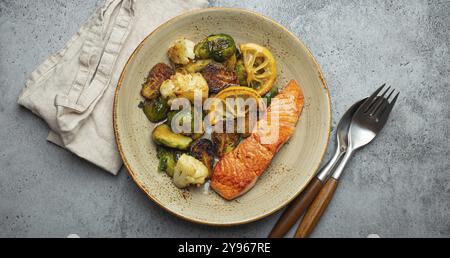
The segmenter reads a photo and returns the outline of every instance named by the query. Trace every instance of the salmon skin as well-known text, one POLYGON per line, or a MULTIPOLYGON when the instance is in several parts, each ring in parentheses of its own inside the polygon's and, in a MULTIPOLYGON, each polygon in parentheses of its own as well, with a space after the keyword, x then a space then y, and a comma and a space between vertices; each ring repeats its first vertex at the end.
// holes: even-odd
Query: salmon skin
POLYGON ((257 180, 269 166, 273 158, 281 148, 290 138, 293 134, 304 105, 304 98, 303 93, 296 81, 292 80, 288 84, 279 95, 274 98, 271 105, 267 110, 265 115, 256 125, 250 137, 246 139, 235 149, 231 152, 225 155, 217 164, 212 175, 211 186, 217 193, 227 200, 232 200, 244 194, 254 186, 257 180))

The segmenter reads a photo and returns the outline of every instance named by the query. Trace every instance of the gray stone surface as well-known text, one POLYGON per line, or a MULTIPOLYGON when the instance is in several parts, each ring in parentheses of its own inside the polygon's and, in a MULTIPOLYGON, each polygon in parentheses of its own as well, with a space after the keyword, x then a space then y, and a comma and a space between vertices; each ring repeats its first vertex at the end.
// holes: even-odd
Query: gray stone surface
MULTIPOLYGON (((252 9, 275 19, 299 36, 309 47, 322 67, 329 85, 333 103, 333 125, 354 101, 369 94, 376 87, 386 81, 402 91, 401 97, 389 123, 376 141, 356 155, 347 169, 333 201, 313 237, 366 237, 370 234, 377 234, 383 237, 450 237, 450 163, 449 140, 450 114, 447 102, 450 97, 450 2, 446 0, 422 1, 417 0, 389 1, 280 1, 217 1, 211 1, 211 6, 231 6, 252 9)), ((65 237, 72 233, 84 237, 265 237, 278 217, 279 213, 261 221, 247 225, 228 228, 216 228, 192 224, 173 217, 153 203, 138 189, 124 170, 116 178, 45 141, 48 129, 42 121, 15 103, 29 73, 50 54, 61 48, 100 2, 76 0, 64 1, 0 0, 0 237, 65 237)))

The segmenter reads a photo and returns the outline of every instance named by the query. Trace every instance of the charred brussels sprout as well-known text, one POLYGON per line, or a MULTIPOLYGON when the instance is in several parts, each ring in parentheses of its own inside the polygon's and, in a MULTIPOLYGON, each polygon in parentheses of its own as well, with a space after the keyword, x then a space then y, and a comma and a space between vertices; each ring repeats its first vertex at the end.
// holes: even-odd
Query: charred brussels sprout
POLYGON ((216 94, 228 87, 237 85, 239 84, 238 79, 234 71, 227 70, 223 64, 217 63, 211 63, 203 69, 201 73, 207 82, 209 89, 209 94, 216 94))
POLYGON ((213 141, 216 146, 216 152, 217 156, 222 157, 226 154, 234 150, 238 145, 241 139, 240 135, 236 133, 213 133, 211 137, 213 141))
POLYGON ((232 131, 233 132, 226 131, 228 122, 229 123, 233 123, 235 127, 236 123, 232 120, 228 121, 223 121, 223 133, 218 132, 214 131, 211 135, 211 138, 215 147, 215 152, 218 157, 222 157, 226 154, 232 151, 237 147, 241 140, 241 136, 240 134, 236 132, 236 126, 232 131))
POLYGON ((195 44, 194 51, 195 55, 197 59, 208 59, 212 57, 210 49, 210 44, 209 46, 208 38, 207 38, 203 40, 196 45, 195 44))
POLYGON ((235 72, 236 72, 237 77, 241 86, 246 86, 248 85, 247 78, 247 73, 245 69, 245 66, 242 60, 238 60, 236 64, 235 72))
POLYGON ((215 150, 214 145, 211 140, 205 139, 200 139, 193 142, 190 147, 190 155, 199 160, 207 167, 210 173, 212 173, 212 171, 214 163, 214 156, 215 150))
POLYGON ((145 82, 142 87, 141 95, 148 100, 152 100, 158 98, 160 95, 160 87, 164 81, 168 80, 174 73, 173 69, 169 66, 163 63, 159 63, 154 66, 149 73, 145 82))
POLYGON ((176 114, 180 112, 179 110, 171 110, 173 111, 169 111, 167 118, 166 124, 170 127, 171 127, 172 121, 176 114))
POLYGON ((237 52, 237 48, 234 39, 230 36, 226 34, 215 34, 217 35, 212 35, 197 44, 194 49, 195 54, 198 59, 205 59, 212 58, 218 62, 223 62, 233 56, 237 52))
POLYGON ((236 45, 234 40, 231 36, 224 34, 216 34, 218 35, 213 35, 209 37, 208 38, 209 43, 211 52, 213 59, 219 62, 222 62, 226 60, 235 54, 237 50, 236 45))
POLYGON ((165 100, 161 98, 157 98, 157 99, 151 101, 144 104, 143 110, 146 116, 151 122, 156 123, 160 122, 166 119, 170 108, 165 100))
POLYGON ((159 160, 159 167, 158 167, 160 171, 165 172, 171 177, 173 177, 174 171, 174 169, 176 165, 176 160, 175 153, 172 151, 166 148, 160 146, 158 149, 157 153, 157 157, 159 160))
POLYGON ((198 121, 198 128, 201 132, 196 132, 195 121, 195 116, 194 111, 175 110, 169 112, 168 117, 166 124, 170 127, 172 127, 172 123, 174 122, 181 134, 193 138, 194 140, 202 137, 204 133, 204 129, 202 121, 202 117, 199 117, 198 121))

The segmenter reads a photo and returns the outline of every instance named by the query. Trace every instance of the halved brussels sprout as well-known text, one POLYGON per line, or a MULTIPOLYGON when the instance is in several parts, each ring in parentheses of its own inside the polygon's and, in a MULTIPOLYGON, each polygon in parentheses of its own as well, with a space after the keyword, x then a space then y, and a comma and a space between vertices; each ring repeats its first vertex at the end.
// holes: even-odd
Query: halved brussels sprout
POLYGON ((237 49, 234 39, 230 36, 226 34, 216 34, 218 35, 213 35, 207 38, 210 43, 209 42, 211 52, 213 59, 219 62, 222 62, 226 60, 236 53, 237 49))
POLYGON ((189 137, 179 134, 177 134, 171 131, 170 127, 166 124, 161 124, 155 128, 152 134, 153 141, 157 144, 171 148, 182 150, 187 150, 193 140, 189 137))
POLYGON ((208 38, 205 38, 205 39, 198 43, 194 48, 194 52, 197 59, 208 59, 212 57, 210 49, 210 44, 209 46, 208 38))
POLYGON ((199 128, 201 132, 195 132, 195 123, 196 121, 194 119, 195 115, 194 111, 175 110, 169 112, 168 117, 166 124, 171 127, 172 127, 172 122, 175 122, 175 126, 179 127, 179 129, 184 129, 185 124, 186 125, 190 125, 190 129, 189 127, 188 130, 184 131, 181 132, 182 135, 188 136, 194 139, 194 140, 198 139, 202 137, 204 133, 204 128, 202 120, 202 117, 199 117, 198 126, 198 130, 199 128))
POLYGON ((160 87, 164 81, 168 80, 174 73, 173 69, 169 66, 163 63, 158 63, 152 68, 147 77, 146 82, 142 86, 141 95, 148 100, 152 100, 158 98, 160 95, 160 87))
POLYGON ((153 123, 157 123, 162 121, 166 119, 170 108, 167 103, 162 97, 155 99, 150 102, 145 103, 143 107, 143 110, 147 118, 153 123))
POLYGON ((190 147, 190 154, 195 158, 201 161, 208 169, 210 173, 212 173, 214 162, 214 156, 215 150, 213 142, 207 139, 200 139, 193 142, 190 147))
POLYGON ((214 143, 217 147, 216 148, 216 152, 217 156, 222 157, 226 154, 234 150, 238 145, 241 139, 241 135, 240 135, 236 133, 213 133, 211 136, 214 143))
POLYGON ((220 63, 211 63, 203 69, 201 73, 208 85, 210 94, 216 94, 225 89, 231 86, 235 86, 239 84, 238 79, 234 71, 226 69, 224 65, 220 63))
POLYGON ((227 123, 232 123, 236 125, 235 121, 229 120, 231 121, 224 121, 223 124, 223 133, 221 133, 214 131, 211 135, 212 142, 214 143, 215 147, 216 155, 220 157, 222 157, 226 154, 232 151, 237 147, 241 140, 241 135, 236 132, 236 127, 232 130, 235 132, 228 132, 226 131, 227 123))
POLYGON ((160 171, 165 172, 171 177, 173 177, 174 171, 174 169, 176 165, 176 159, 174 151, 171 150, 163 147, 159 146, 157 152, 157 157, 159 160, 159 167, 158 167, 160 171))
POLYGON ((217 35, 212 35, 203 40, 196 45, 194 49, 195 54, 198 59, 205 59, 212 58, 218 62, 223 62, 229 58, 237 52, 237 48, 234 39, 230 36, 226 34, 215 34, 217 35))
POLYGON ((236 70, 237 60, 238 62, 236 55, 237 54, 234 54, 223 63, 227 70, 231 71, 235 71, 236 70))

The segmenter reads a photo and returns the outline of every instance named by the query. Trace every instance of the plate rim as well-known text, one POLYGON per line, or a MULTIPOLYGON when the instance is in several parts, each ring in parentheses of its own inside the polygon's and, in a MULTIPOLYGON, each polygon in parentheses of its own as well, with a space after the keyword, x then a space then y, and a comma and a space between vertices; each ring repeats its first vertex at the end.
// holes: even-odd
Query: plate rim
POLYGON ((114 95, 113 108, 113 126, 116 144, 120 155, 126 170, 135 183, 146 196, 164 210, 176 217, 194 223, 204 225, 222 227, 228 227, 246 224, 261 220, 277 212, 285 207, 301 194, 315 176, 325 156, 329 144, 332 125, 332 104, 329 89, 321 67, 308 47, 293 33, 276 21, 262 14, 247 9, 227 7, 210 7, 208 8, 198 9, 191 11, 185 12, 168 20, 160 25, 142 40, 130 56, 127 61, 122 71, 117 84, 114 95), (128 70, 129 64, 150 37, 156 33, 164 26, 170 23, 187 16, 203 13, 214 12, 217 11, 224 11, 239 12, 257 16, 272 23, 279 28, 289 34, 305 49, 308 56, 317 70, 328 101, 329 110, 328 111, 329 122, 326 144, 322 153, 321 158, 316 167, 304 187, 300 189, 287 201, 280 204, 275 208, 258 216, 233 222, 226 222, 222 223, 212 222, 205 220, 193 218, 176 212, 168 208, 156 199, 152 194, 145 190, 136 178, 134 172, 125 156, 121 142, 118 128, 117 117, 118 97, 122 84, 125 75, 128 70))

